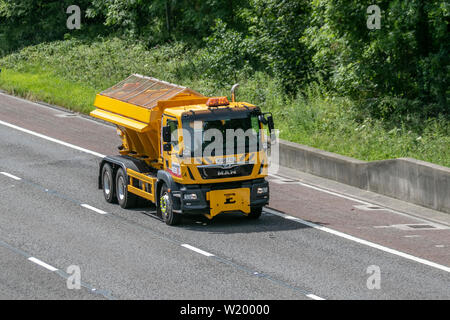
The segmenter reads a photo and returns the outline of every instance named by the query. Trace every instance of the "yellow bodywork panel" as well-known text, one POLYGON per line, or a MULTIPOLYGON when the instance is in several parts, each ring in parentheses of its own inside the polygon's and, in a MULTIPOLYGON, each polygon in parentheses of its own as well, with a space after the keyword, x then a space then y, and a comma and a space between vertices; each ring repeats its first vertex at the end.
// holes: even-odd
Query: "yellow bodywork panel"
POLYGON ((231 211, 241 211, 246 214, 250 213, 250 188, 236 188, 238 189, 214 190, 207 193, 207 198, 210 202, 210 209, 209 218, 211 218, 222 212, 231 211))
POLYGON ((150 122, 151 110, 138 106, 115 99, 101 95, 102 94, 97 94, 94 102, 94 106, 100 109, 112 112, 119 115, 123 115, 127 117, 138 121, 143 122, 148 124, 150 122))
POLYGON ((141 133, 146 131, 150 128, 148 124, 118 115, 104 110, 96 109, 89 114, 92 116, 101 119, 105 121, 110 122, 115 124, 141 133))
POLYGON ((157 178, 151 177, 128 168, 127 173, 130 178, 130 183, 127 188, 129 192, 130 192, 153 202, 155 202, 155 190, 156 186, 157 178), (138 187, 133 186, 133 179, 140 181, 141 188, 136 188, 138 187))

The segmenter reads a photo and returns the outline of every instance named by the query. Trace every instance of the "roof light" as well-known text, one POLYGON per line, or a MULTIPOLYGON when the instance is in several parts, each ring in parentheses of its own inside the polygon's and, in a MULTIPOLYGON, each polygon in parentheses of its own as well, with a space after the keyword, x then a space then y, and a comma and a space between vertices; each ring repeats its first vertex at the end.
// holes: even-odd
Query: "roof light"
POLYGON ((206 103, 207 106, 210 107, 224 106, 229 105, 229 101, 228 101, 227 97, 212 97, 214 98, 209 98, 206 103))

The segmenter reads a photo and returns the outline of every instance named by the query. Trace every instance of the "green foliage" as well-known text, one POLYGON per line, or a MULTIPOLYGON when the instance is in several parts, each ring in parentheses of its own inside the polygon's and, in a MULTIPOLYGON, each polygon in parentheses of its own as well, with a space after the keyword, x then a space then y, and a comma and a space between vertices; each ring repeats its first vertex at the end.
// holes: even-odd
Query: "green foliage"
POLYGON ((246 0, 241 1, 238 5, 231 0, 132 0, 126 1, 122 0, 91 0, 92 3, 87 12, 87 16, 93 18, 103 18, 106 25, 119 30, 124 34, 133 38, 143 40, 149 47, 170 40, 188 39, 195 44, 199 44, 204 36, 207 36, 216 19, 221 19, 227 23, 231 23, 237 27, 239 24, 235 18, 235 10, 246 5, 246 0))
MULTIPOLYGON (((47 1, 27 0, 0 0, 0 33, 2 40, 0 43, 0 50, 5 51, 10 51, 28 45, 63 38, 65 34, 69 32, 66 25, 66 21, 68 17, 66 10, 74 2, 70 0, 47 1)), ((87 0, 80 0, 76 3, 83 11, 91 1, 87 0)), ((83 32, 88 32, 88 21, 82 21, 82 30, 76 31, 75 34, 80 34, 83 32)))
POLYGON ((84 111, 88 110, 90 101, 87 97, 136 72, 189 86, 208 95, 228 94, 230 85, 237 82, 241 84, 239 94, 244 98, 274 112, 284 138, 363 159, 379 159, 396 156, 410 156, 449 165, 450 71, 450 2, 446 0, 378 0, 370 1, 348 0, 182 0, 80 0, 76 3, 82 10, 81 30, 67 30, 66 25, 66 8, 74 2, 67 0, 0 0, 0 67, 7 71, 0 76, 0 86, 23 95, 33 92, 33 96, 84 111), (373 3, 381 7, 381 29, 369 30, 366 25, 368 16, 367 7, 373 3), (82 100, 71 97, 71 87, 82 100), (51 85, 53 81, 60 81, 61 87, 51 85))
POLYGON ((206 38, 206 49, 202 51, 200 58, 196 61, 198 70, 204 70, 203 75, 213 79, 221 85, 236 83, 239 77, 250 75, 253 71, 251 64, 253 62, 248 39, 245 39, 243 35, 237 31, 228 29, 224 21, 218 20, 215 27, 213 29, 213 33, 210 37, 206 38))
POLYGON ((359 101, 360 105, 365 108, 369 107, 374 116, 386 118, 400 114, 417 113, 426 117, 441 114, 450 115, 450 97, 449 93, 450 71, 450 60, 449 3, 441 1, 410 0, 374 1, 382 9, 381 30, 370 30, 365 27, 367 16, 366 12, 367 4, 356 0, 336 0, 332 1, 319 0, 313 1, 312 20, 302 40, 314 54, 312 59, 316 72, 329 81, 330 87, 341 94, 350 96, 359 101))
POLYGON ((309 20, 309 1, 289 0, 282 1, 274 0, 251 0, 249 8, 242 10, 241 15, 248 26, 248 31, 251 38, 251 46, 255 54, 260 60, 259 65, 261 70, 271 73, 278 79, 280 79, 287 92, 295 93, 303 85, 307 82, 310 56, 304 44, 300 41, 309 20))

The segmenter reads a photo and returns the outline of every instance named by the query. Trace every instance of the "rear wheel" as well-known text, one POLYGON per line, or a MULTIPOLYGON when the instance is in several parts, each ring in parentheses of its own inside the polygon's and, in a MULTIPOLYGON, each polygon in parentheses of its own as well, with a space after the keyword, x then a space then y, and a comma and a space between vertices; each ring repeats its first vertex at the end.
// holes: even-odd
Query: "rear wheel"
POLYGON ((121 168, 117 171, 116 178, 116 188, 117 200, 119 204, 121 207, 126 209, 135 207, 137 202, 138 198, 137 196, 129 192, 128 191, 128 180, 126 175, 123 169, 121 168))
POLYGON ((261 216, 263 207, 258 207, 256 208, 251 208, 251 212, 246 216, 250 219, 257 219, 261 216))
POLYGON ((175 225, 179 223, 181 219, 180 215, 174 212, 173 209, 173 202, 172 195, 166 185, 167 184, 163 184, 160 194, 159 199, 159 205, 158 210, 161 215, 162 218, 167 225, 175 225))
POLYGON ((101 177, 102 179, 103 192, 105 199, 107 202, 112 203, 116 201, 115 192, 115 187, 113 170, 110 165, 107 163, 103 165, 101 177))

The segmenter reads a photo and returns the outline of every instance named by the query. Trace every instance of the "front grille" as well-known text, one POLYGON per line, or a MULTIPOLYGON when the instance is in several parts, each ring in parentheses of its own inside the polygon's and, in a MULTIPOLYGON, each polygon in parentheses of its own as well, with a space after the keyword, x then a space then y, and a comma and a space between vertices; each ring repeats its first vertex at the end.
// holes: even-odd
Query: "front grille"
POLYGON ((254 164, 245 164, 243 165, 234 165, 229 167, 220 165, 214 165, 198 166, 198 169, 203 179, 216 179, 223 178, 236 177, 247 176, 251 174, 253 169, 254 164))

